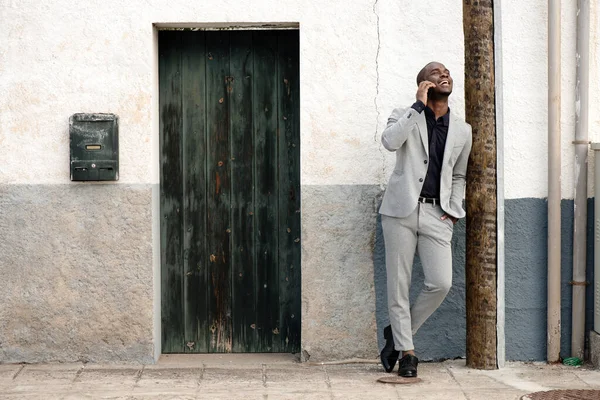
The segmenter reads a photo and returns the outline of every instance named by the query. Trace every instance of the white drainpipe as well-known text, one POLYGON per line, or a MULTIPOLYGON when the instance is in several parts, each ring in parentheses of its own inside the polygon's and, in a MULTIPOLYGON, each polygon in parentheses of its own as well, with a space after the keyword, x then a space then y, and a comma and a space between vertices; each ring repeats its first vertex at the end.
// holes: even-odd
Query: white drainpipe
POLYGON ((590 7, 589 0, 578 0, 576 56, 577 86, 576 91, 576 112, 575 151, 574 229, 573 236, 573 263, 572 294, 573 298, 572 307, 572 327, 571 356, 584 359, 585 327, 586 260, 587 208, 587 169, 588 143, 589 65, 589 49, 590 7))
POLYGON ((548 0, 548 7, 548 251, 547 336, 547 362, 552 363, 558 362, 560 358, 561 316, 561 188, 561 136, 560 117, 561 95, 561 53, 560 48, 561 18, 561 0, 548 0))

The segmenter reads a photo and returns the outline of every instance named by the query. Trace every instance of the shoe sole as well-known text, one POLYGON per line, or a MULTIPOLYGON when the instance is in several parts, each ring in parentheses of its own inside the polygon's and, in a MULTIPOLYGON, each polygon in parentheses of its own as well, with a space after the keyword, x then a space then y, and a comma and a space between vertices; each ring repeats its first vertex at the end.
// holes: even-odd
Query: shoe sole
MULTIPOLYGON (((398 358, 396 358, 396 359, 391 367, 392 368, 387 369, 385 366, 384 359, 384 357, 380 355, 380 360, 382 364, 383 368, 384 366, 384 371, 388 373, 391 373, 394 369, 398 360, 398 358)), ((385 360, 389 363, 389 359, 385 360)))
POLYGON ((415 371, 414 375, 413 373, 402 374, 402 375, 399 374, 400 377, 407 378, 415 378, 417 377, 417 373, 415 371))

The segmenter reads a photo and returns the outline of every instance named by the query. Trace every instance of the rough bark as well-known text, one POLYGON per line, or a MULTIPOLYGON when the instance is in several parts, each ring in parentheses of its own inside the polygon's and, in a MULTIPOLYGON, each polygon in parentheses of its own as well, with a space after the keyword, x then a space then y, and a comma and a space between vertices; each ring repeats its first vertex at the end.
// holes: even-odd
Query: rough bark
POLYGON ((467 219, 466 272, 467 342, 467 366, 479 369, 497 369, 497 345, 496 324, 497 302, 497 253, 496 242, 497 220, 496 149, 494 69, 494 45, 493 0, 463 0, 463 19, 465 39, 465 87, 466 119, 473 127, 473 144, 468 166, 466 197, 467 219))

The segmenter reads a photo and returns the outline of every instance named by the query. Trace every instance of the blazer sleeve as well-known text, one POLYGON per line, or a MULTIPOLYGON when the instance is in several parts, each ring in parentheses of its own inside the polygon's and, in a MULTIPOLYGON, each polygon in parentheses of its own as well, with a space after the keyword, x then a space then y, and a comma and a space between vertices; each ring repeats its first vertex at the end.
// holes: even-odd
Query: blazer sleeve
POLYGON ((387 150, 393 152, 401 148, 406 141, 410 132, 417 122, 417 117, 419 114, 416 110, 412 108, 404 109, 399 108, 394 109, 388 120, 387 125, 382 135, 382 144, 387 150))
POLYGON ((464 197, 464 193, 466 181, 466 177, 468 161, 472 146, 472 130, 471 126, 467 124, 466 126, 467 130, 467 139, 463 148, 457 159, 453 169, 452 182, 452 188, 450 202, 452 208, 458 210, 462 209, 462 201, 464 197))

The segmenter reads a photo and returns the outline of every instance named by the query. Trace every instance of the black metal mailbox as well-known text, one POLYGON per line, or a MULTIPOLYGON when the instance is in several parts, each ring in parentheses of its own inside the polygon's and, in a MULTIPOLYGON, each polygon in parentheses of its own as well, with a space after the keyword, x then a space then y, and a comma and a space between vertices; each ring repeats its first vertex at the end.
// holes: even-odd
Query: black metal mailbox
POLYGON ((69 120, 70 144, 70 176, 72 181, 105 181, 118 180, 119 174, 118 123, 118 116, 111 114, 96 113, 96 114, 79 113, 71 116, 69 120))

